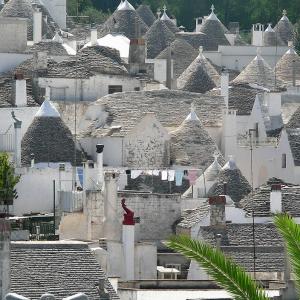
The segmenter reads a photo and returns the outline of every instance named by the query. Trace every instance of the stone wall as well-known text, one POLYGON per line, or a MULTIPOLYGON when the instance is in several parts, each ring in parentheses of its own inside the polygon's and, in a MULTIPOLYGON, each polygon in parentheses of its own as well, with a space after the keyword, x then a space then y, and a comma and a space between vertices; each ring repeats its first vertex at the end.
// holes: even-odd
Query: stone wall
POLYGON ((225 207, 226 200, 225 196, 215 196, 217 197, 213 197, 209 198, 210 210, 210 225, 213 226, 221 226, 226 224, 225 207))
MULTIPOLYGON (((166 239, 174 233, 173 228, 174 223, 181 217, 181 199, 179 194, 149 194, 134 192, 121 192, 118 194, 121 204, 121 199, 123 196, 126 200, 126 204, 129 209, 134 211, 135 217, 140 217, 140 223, 135 226, 139 228, 139 235, 141 240, 161 240, 166 239)), ((121 205, 117 207, 121 222, 123 213, 121 205)))
POLYGON ((4 219, 0 219, 0 299, 4 299, 4 295, 5 295, 9 292, 10 284, 10 227, 9 223, 5 220, 4 219))

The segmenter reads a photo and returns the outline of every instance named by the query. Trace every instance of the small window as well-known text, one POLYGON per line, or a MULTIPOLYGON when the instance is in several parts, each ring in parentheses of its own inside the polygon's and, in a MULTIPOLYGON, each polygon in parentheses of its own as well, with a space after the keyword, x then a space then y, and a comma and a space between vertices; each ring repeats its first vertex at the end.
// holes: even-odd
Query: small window
POLYGON ((259 124, 257 123, 255 123, 255 132, 256 136, 254 137, 258 138, 259 136, 259 124))
POLYGON ((122 86, 120 85, 109 85, 108 88, 108 93, 111 94, 119 92, 122 92, 122 86))
POLYGON ((286 154, 282 154, 282 168, 286 168, 286 154))
POLYGON ((140 87, 136 87, 135 86, 134 91, 140 91, 140 87))

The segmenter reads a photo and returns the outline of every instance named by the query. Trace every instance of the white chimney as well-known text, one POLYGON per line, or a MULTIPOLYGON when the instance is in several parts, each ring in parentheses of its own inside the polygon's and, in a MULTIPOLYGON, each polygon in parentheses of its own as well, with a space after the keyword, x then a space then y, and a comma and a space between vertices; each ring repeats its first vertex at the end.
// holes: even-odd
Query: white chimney
POLYGON ((42 13, 39 8, 35 5, 33 7, 33 42, 36 43, 40 42, 42 39, 42 13))
POLYGON ((252 45, 255 46, 263 46, 263 41, 264 29, 264 25, 257 23, 258 24, 253 24, 252 31, 252 45))
POLYGON ((14 147, 15 145, 14 156, 14 162, 16 167, 21 167, 21 129, 22 121, 18 120, 15 115, 14 111, 12 111, 11 114, 13 119, 14 119, 15 137, 15 142, 14 147))
POLYGON ((228 108, 229 96, 229 73, 225 70, 226 71, 222 71, 221 78, 221 96, 223 96, 225 101, 226 108, 228 108))
POLYGON ((135 255, 134 251, 135 245, 135 227, 134 214, 131 210, 127 208, 125 203, 125 199, 122 199, 122 206, 125 212, 124 215, 122 235, 123 248, 124 258, 124 265, 125 269, 124 280, 135 280, 134 276, 135 264, 134 265, 135 255))
POLYGON ((83 178, 83 186, 84 190, 90 190, 88 191, 95 190, 96 190, 96 180, 97 182, 96 175, 97 169, 95 169, 94 162, 91 160, 89 160, 84 164, 83 169, 83 173, 84 171, 83 178))
POLYGON ((97 33, 97 29, 96 27, 92 27, 91 30, 91 46, 97 45, 97 38, 98 40, 97 33))
POLYGON ((281 184, 273 184, 271 188, 270 199, 270 212, 273 213, 281 213, 282 211, 282 197, 281 184))
POLYGON ((14 84, 13 100, 13 104, 18 107, 25 106, 27 106, 27 98, 26 81, 23 74, 19 72, 16 72, 14 78, 15 79, 14 84))
POLYGON ((45 91, 45 100, 50 101, 51 97, 51 88, 48 86, 46 86, 45 91))
POLYGON ((98 144, 96 145, 97 159, 98 174, 97 177, 97 184, 102 190, 103 182, 104 182, 103 175, 103 153, 104 145, 100 144, 98 144))
POLYGON ((104 177, 105 182, 104 197, 104 233, 107 240, 121 242, 121 230, 122 230, 120 222, 118 213, 118 209, 119 203, 117 193, 117 182, 119 177, 119 173, 111 171, 109 172, 105 172, 104 177))

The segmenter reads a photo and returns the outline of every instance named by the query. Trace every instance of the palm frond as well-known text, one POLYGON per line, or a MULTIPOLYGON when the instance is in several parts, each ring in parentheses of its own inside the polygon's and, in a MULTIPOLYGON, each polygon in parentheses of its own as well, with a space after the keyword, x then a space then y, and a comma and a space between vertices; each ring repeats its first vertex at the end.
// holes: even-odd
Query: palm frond
POLYGON ((199 241, 193 240, 186 236, 173 236, 166 244, 172 249, 179 252, 189 258, 194 260, 200 264, 213 279, 233 296, 235 300, 264 300, 269 299, 263 290, 244 270, 223 254, 220 250, 212 248, 211 246, 199 241))
POLYGON ((295 280, 298 293, 300 293, 300 227, 289 215, 285 214, 279 214, 274 217, 274 222, 278 230, 283 237, 289 259, 293 272, 295 276, 295 280))

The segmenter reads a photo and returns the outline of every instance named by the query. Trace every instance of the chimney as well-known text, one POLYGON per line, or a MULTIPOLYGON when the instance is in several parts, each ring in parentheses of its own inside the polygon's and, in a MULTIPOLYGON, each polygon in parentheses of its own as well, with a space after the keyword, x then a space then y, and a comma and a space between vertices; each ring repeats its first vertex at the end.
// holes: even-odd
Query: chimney
POLYGON ((130 74, 135 75, 139 73, 146 73, 146 63, 145 65, 146 57, 146 46, 145 41, 141 36, 139 19, 137 17, 135 20, 135 38, 130 39, 129 55, 128 60, 129 66, 129 70, 130 74))
POLYGON ((203 18, 201 17, 199 17, 195 19, 196 23, 195 31, 198 32, 202 31, 201 30, 202 22, 203 22, 203 18))
POLYGON ((35 157, 34 153, 32 153, 30 154, 31 162, 31 168, 34 168, 35 164, 35 157))
POLYGON ((123 210, 125 211, 124 215, 122 233, 123 250, 124 256, 124 265, 125 269, 124 280, 134 280, 134 272, 135 268, 134 259, 135 252, 134 254, 135 242, 135 229, 134 212, 127 208, 127 207, 125 203, 125 199, 123 198, 121 203, 122 203, 123 210))
POLYGON ((97 45, 97 38, 98 40, 97 32, 97 28, 94 26, 91 27, 91 33, 90 31, 91 35, 91 46, 93 46, 97 45))
POLYGON ((264 25, 257 23, 258 24, 253 24, 252 31, 252 45, 255 46, 263 46, 263 39, 264 29, 264 25))
POLYGON ((170 45, 167 47, 168 53, 166 64, 166 87, 171 90, 172 88, 172 58, 171 47, 170 45))
POLYGON ((84 174, 83 179, 83 186, 84 190, 89 191, 94 190, 96 189, 95 184, 97 180, 95 174, 97 170, 95 170, 94 161, 90 160, 88 160, 83 166, 83 170, 84 174))
POLYGON ((1 244, 0 251, 0 266, 1 264, 0 273, 1 284, 0 287, 0 299, 5 299, 5 295, 9 292, 10 288, 10 225, 8 221, 4 219, 0 219, 0 246, 1 244))
POLYGON ((12 117, 14 120, 15 138, 15 143, 14 158, 14 162, 16 167, 21 167, 21 129, 22 121, 18 120, 15 115, 14 111, 11 112, 12 117))
POLYGON ((210 226, 220 227, 224 227, 226 224, 225 207, 226 201, 226 197, 224 196, 215 196, 209 198, 210 212, 210 226))
POLYGON ((35 3, 33 6, 33 42, 36 43, 40 42, 42 39, 42 13, 35 3))
POLYGON ((16 107, 27 106, 27 98, 26 81, 22 72, 18 71, 16 73, 15 71, 13 86, 13 91, 12 95, 13 97, 12 101, 13 105, 18 106, 16 107))
POLYGON ((34 61, 34 70, 47 70, 47 52, 35 52, 34 55, 33 59, 34 61))
POLYGON ((216 234, 216 248, 220 250, 221 246, 222 236, 222 234, 216 234))
POLYGON ((226 108, 228 108, 229 98, 229 73, 225 70, 223 70, 221 76, 221 96, 223 96, 225 101, 226 108))
POLYGON ((274 184, 271 186, 270 201, 270 212, 273 213, 281 213, 282 211, 282 197, 281 184, 274 184))
POLYGON ((104 236, 107 240, 121 242, 121 232, 122 228, 119 220, 118 209, 119 203, 117 193, 117 184, 119 176, 119 173, 111 171, 107 171, 104 175, 105 186, 104 189, 104 236))
POLYGON ((103 155, 104 145, 102 144, 98 144, 96 145, 97 159, 98 174, 97 179, 97 185, 102 189, 104 179, 103 178, 103 155))

